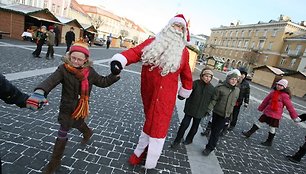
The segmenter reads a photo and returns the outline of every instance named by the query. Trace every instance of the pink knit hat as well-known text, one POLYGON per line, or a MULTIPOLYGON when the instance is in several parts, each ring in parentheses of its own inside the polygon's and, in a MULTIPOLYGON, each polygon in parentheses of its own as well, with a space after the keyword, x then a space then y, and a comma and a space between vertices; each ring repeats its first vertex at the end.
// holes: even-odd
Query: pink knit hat
POLYGON ((288 81, 286 79, 282 79, 278 81, 277 84, 281 85, 285 88, 287 88, 288 84, 288 81))

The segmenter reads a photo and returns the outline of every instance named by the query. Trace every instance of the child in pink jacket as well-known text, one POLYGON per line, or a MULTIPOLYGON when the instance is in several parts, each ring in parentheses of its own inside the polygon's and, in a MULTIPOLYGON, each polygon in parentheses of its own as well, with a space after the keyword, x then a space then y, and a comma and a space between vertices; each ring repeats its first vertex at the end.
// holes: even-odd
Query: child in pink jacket
POLYGON ((248 138, 260 128, 263 124, 264 123, 268 124, 270 127, 268 138, 266 141, 261 143, 262 145, 267 146, 271 146, 276 130, 279 126, 279 123, 282 117, 284 105, 289 112, 290 116, 295 122, 299 122, 300 120, 296 111, 293 106, 292 102, 291 101, 291 93, 288 87, 288 81, 285 79, 281 79, 281 80, 277 82, 275 88, 274 86, 274 90, 269 93, 265 98, 258 108, 259 111, 263 112, 263 113, 256 123, 255 123, 249 131, 245 131, 241 133, 248 138))

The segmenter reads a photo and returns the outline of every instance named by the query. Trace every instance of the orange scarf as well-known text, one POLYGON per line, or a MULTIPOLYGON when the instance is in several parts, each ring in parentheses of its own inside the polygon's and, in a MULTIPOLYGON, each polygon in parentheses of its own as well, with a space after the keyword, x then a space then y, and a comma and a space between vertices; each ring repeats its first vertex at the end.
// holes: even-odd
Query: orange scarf
POLYGON ((271 105, 271 109, 274 111, 277 111, 279 107, 278 106, 278 102, 279 96, 281 92, 279 90, 275 90, 272 95, 271 105))
POLYGON ((78 69, 66 63, 64 65, 67 71, 75 75, 76 78, 81 81, 81 96, 78 102, 78 104, 71 116, 76 120, 81 119, 79 118, 85 119, 89 114, 89 84, 88 82, 89 68, 86 68, 78 69))

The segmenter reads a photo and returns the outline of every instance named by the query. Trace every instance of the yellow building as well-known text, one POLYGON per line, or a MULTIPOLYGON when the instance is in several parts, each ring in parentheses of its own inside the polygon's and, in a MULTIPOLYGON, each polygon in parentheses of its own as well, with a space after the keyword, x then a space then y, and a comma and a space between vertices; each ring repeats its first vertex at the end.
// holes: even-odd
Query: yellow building
MULTIPOLYGON (((281 15, 278 21, 274 20, 270 20, 269 22, 259 22, 256 24, 241 25, 238 23, 211 29, 212 33, 207 43, 205 51, 205 57, 216 57, 224 61, 224 69, 236 68, 242 66, 247 66, 251 72, 254 66, 268 65, 271 66, 279 67, 284 47, 284 39, 306 33, 306 27, 302 24, 298 24, 291 22, 290 18, 285 16, 281 15)), ((282 68, 290 68, 283 64, 282 64, 282 68)), ((305 50, 305 46, 303 46, 302 50, 305 50)))

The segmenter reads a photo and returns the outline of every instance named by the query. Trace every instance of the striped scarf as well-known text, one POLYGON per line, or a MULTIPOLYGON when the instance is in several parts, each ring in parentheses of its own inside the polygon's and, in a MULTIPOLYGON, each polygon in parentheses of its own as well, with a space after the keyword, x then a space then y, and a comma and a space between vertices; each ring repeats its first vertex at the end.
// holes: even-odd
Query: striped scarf
POLYGON ((88 66, 87 68, 78 69, 66 63, 64 65, 67 71, 73 74, 77 79, 81 81, 81 95, 79 99, 78 104, 71 116, 76 120, 81 119, 79 118, 85 119, 89 114, 89 85, 88 80, 89 70, 88 66))

